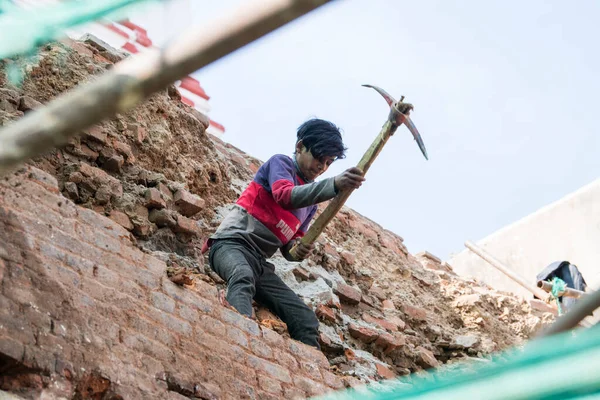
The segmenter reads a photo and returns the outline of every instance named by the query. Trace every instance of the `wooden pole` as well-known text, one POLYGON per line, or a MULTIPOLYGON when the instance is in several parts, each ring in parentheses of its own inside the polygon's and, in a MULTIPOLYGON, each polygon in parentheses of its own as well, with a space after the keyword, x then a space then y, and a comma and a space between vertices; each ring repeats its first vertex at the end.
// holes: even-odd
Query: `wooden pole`
MULTIPOLYGON (((399 125, 396 121, 398 118, 398 111, 396 105, 391 109, 389 118, 384 124, 380 132, 356 166, 362 171, 364 176, 379 154, 384 146, 397 129, 399 125)), ((312 244, 320 235, 343 206, 354 190, 355 189, 349 189, 339 193, 328 205, 322 213, 318 216, 305 235, 301 238, 301 243, 306 244, 312 244)), ((290 255, 295 259, 299 259, 297 252, 297 247, 295 244, 290 251, 290 255)), ((398 103, 401 108, 403 103, 398 103)))
POLYGON ((551 298, 548 293, 534 285, 530 284, 522 277, 513 271, 491 255, 475 244, 469 241, 465 241, 465 246, 484 260, 504 274, 542 300, 547 301, 551 298))
MULTIPOLYGON (((306 244, 313 243, 323 231, 327 225, 335 216, 343 206, 346 201, 355 189, 350 189, 340 192, 319 216, 311 226, 301 241, 306 244)), ((375 159, 396 129, 397 126, 388 120, 384 125, 376 138, 357 165, 357 168, 361 170, 365 174, 373 163, 375 159)))
POLYGON ((162 89, 178 79, 211 63, 324 4, 330 0, 254 0, 245 2, 241 6, 225 16, 209 21, 187 31, 172 41, 162 51, 142 53, 118 63, 113 69, 91 83, 77 88, 56 98, 46 106, 13 123, 0 131, 0 176, 24 160, 40 154, 54 146, 63 144, 72 136, 103 119, 128 111, 157 91, 162 89))
MULTIPOLYGON (((579 298, 587 294, 585 292, 574 289, 573 288, 565 287, 565 291, 558 293, 559 296, 571 297, 575 298, 579 298)), ((549 293, 553 290, 553 286, 552 282, 546 281, 538 281, 537 283, 537 287, 549 293)))

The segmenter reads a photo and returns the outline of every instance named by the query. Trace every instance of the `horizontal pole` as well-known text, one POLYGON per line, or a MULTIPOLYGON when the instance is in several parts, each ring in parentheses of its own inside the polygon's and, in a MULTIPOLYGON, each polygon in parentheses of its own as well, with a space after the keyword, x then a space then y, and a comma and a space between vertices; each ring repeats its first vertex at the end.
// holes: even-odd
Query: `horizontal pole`
POLYGON ((485 251, 480 247, 469 241, 465 241, 465 246, 488 263, 498 270, 503 273, 524 288, 539 298, 545 301, 549 300, 550 296, 548 293, 534 285, 531 284, 522 277, 513 271, 490 254, 485 251))
MULTIPOLYGON (((558 296, 563 296, 568 297, 579 298, 587 294, 586 293, 575 289, 566 287, 564 291, 558 293, 558 296)), ((549 293, 551 293, 553 286, 552 282, 546 281, 541 281, 541 280, 537 282, 537 287, 549 293)))

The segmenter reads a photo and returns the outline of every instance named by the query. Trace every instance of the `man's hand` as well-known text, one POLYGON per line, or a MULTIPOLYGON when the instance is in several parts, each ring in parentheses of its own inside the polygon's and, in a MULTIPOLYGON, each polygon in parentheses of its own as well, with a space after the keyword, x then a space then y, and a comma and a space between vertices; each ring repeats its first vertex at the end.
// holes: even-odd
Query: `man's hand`
POLYGON ((289 242, 285 247, 282 253, 288 261, 299 261, 304 259, 308 257, 314 249, 315 245, 314 243, 307 245, 301 243, 301 239, 299 238, 294 241, 289 242), (298 244, 297 245, 296 252, 298 259, 294 259, 289 252, 294 245, 298 244))
POLYGON ((341 191, 349 189, 356 189, 360 187, 365 180, 362 172, 358 167, 353 167, 348 169, 339 175, 334 178, 334 184, 337 191, 341 191))
POLYGON ((296 243, 297 245, 296 250, 297 256, 298 254, 299 259, 304 259, 308 257, 312 252, 314 250, 315 244, 313 243, 307 245, 302 243, 300 239, 297 239, 296 243))

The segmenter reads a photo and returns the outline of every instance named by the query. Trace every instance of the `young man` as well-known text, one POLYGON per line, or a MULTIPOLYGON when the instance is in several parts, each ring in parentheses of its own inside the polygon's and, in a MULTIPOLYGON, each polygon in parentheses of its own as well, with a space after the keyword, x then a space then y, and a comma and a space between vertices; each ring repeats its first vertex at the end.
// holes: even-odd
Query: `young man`
MULTIPOLYGON (((207 242, 210 247, 209 262, 214 271, 227 282, 227 301, 242 314, 252 317, 252 299, 269 308, 286 323, 291 337, 318 348, 318 321, 314 313, 274 272, 274 266, 266 260, 279 249, 286 259, 293 261, 288 251, 305 233, 317 209, 316 204, 333 198, 341 190, 360 187, 364 179, 360 170, 352 168, 335 177, 316 182, 315 178, 324 173, 335 160, 343 158, 346 149, 338 128, 330 122, 318 119, 313 119, 304 123, 298 128, 295 152, 293 158, 283 155, 275 155, 259 168, 254 179, 241 195, 234 208, 207 242)), ((301 258, 306 258, 314 247, 300 244, 297 251, 301 258)))

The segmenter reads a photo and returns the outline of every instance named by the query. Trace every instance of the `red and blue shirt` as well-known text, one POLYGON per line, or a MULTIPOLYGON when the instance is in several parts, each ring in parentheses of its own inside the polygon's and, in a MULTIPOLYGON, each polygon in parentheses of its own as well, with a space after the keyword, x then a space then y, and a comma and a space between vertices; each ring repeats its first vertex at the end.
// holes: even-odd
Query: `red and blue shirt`
POLYGON ((235 206, 222 222, 211 239, 239 238, 244 240, 256 248, 267 257, 272 256, 277 250, 291 241, 304 235, 317 209, 317 204, 335 197, 336 193, 333 177, 317 182, 305 182, 302 178, 296 164, 292 158, 284 155, 275 155, 260 167, 250 185, 246 188, 237 201, 235 206))

